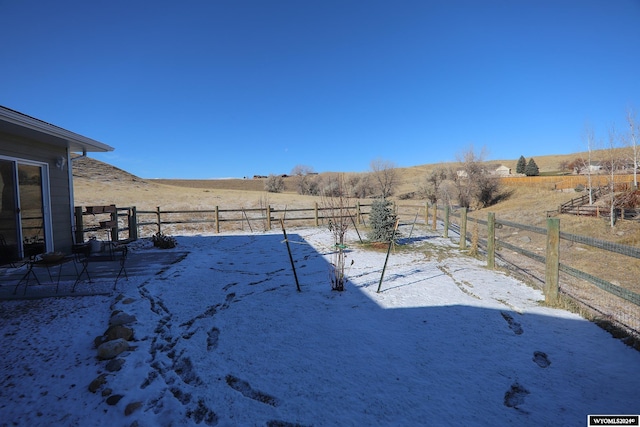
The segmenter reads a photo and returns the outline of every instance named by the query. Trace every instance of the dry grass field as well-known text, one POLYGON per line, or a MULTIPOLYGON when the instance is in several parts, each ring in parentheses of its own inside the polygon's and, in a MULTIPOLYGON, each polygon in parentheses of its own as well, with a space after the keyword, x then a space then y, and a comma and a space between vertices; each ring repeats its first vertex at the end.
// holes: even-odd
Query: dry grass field
MULTIPOLYGON (((310 208, 316 202, 321 203, 321 197, 300 195, 295 192, 294 178, 285 178, 285 191, 281 193, 268 193, 264 191, 264 179, 182 180, 149 180, 140 178, 105 163, 89 158, 81 158, 74 161, 74 199, 77 206, 116 204, 120 207, 135 206, 140 210, 152 210, 159 206, 163 209, 184 210, 212 209, 216 206, 227 209, 256 208, 268 203, 274 206, 291 208, 304 207, 310 208)), ((495 212, 497 218, 541 227, 545 227, 548 211, 556 210, 559 205, 581 195, 573 191, 557 192, 545 187, 526 186, 503 186, 502 191, 509 196, 496 205, 469 213, 470 217, 486 219, 488 212, 495 212)), ((561 215, 562 231, 588 236, 634 246, 640 245, 640 223, 631 221, 619 221, 613 230, 604 219, 561 215)), ((447 167, 451 165, 426 165, 398 169, 399 184, 397 194, 406 194, 416 191, 420 182, 425 180, 427 175, 437 167, 447 167)), ((575 158, 576 155, 538 157, 535 162, 551 171, 563 160, 575 158)), ((421 200, 397 200, 399 205, 420 205, 425 202, 421 200)), ((515 167, 515 161, 504 161, 499 163, 515 167)))
MULTIPOLYGON (((293 178, 285 178, 285 191, 281 193, 268 193, 264 191, 264 179, 192 180, 146 180, 90 158, 82 158, 74 161, 75 204, 81 206, 115 204, 119 207, 136 206, 138 210, 154 210, 158 206, 165 210, 211 210, 217 206, 221 209, 250 209, 261 208, 268 204, 277 209, 311 208, 316 203, 322 204, 321 197, 297 195, 293 178)), ((556 210, 559 205, 581 195, 574 191, 554 191, 546 186, 502 186, 502 191, 509 196, 491 207, 470 212, 467 232, 473 232, 473 219, 486 220, 489 212, 495 213, 497 219, 543 228, 547 227, 547 212, 556 210)), ((561 239, 561 262, 639 294, 640 263, 637 259, 612 253, 561 239)), ((584 301, 587 307, 599 307, 601 317, 621 317, 636 330, 640 332, 640 320, 637 307, 609 294, 590 284, 561 274, 561 291, 584 301)), ((561 232, 585 236, 636 247, 640 247, 640 221, 619 221, 612 229, 606 219, 560 215, 561 232)), ((540 287, 544 280, 544 265, 509 250, 501 250, 499 256, 512 272, 522 273, 532 285, 540 287)), ((545 256, 546 236, 510 227, 503 227, 497 230, 497 239, 545 256)), ((411 168, 398 168, 399 184, 397 194, 406 194, 416 191, 420 182, 435 168, 449 165, 422 165, 411 168)), ((536 157, 540 170, 555 171, 561 162, 578 155, 536 157)), ((413 218, 424 202, 420 200, 396 200, 404 219, 413 218)), ((515 169, 515 161, 504 161, 499 162, 515 169)), ((476 225, 481 239, 487 231, 476 225)))

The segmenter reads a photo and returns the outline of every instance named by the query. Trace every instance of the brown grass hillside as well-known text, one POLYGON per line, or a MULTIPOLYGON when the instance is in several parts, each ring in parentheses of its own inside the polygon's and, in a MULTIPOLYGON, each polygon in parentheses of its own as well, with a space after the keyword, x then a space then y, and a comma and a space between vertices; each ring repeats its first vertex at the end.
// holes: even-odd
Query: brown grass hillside
MULTIPOLYGON (((283 193, 268 193, 264 191, 264 179, 177 180, 146 180, 97 160, 85 157, 73 160, 75 199, 76 205, 113 204, 120 206, 134 206, 142 210, 151 210, 159 206, 165 209, 212 209, 215 205, 221 208, 254 208, 266 203, 283 207, 309 207, 320 201, 319 197, 298 195, 295 191, 294 178, 285 178, 286 187, 283 193)), ((539 187, 527 185, 503 186, 503 191, 510 195, 505 200, 489 208, 470 213, 471 217, 486 218, 487 212, 495 212, 498 218, 540 226, 546 223, 547 211, 555 210, 560 204, 581 195, 575 192, 557 192, 551 190, 551 185, 539 187)), ((628 244, 640 244, 640 222, 621 221, 612 230, 604 220, 562 215, 563 231, 597 237, 628 244)), ((416 191, 418 183, 437 167, 455 167, 455 163, 423 165, 398 169, 399 184, 397 194, 404 194, 416 191)), ((556 170, 561 162, 574 159, 584 153, 566 155, 542 156, 534 159, 542 172, 556 170)), ((515 168, 517 160, 490 162, 515 168)), ((421 204, 420 200, 398 201, 402 204, 421 204)))

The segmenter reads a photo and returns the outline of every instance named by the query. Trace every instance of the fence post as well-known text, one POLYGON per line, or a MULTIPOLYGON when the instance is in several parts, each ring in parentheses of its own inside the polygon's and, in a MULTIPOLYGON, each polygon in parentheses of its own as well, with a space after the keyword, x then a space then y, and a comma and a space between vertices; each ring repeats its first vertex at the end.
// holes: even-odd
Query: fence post
POLYGON ((219 212, 219 208, 216 204, 214 213, 215 217, 215 223, 216 233, 220 234, 220 229, 219 212))
POLYGON ((266 213, 267 229, 270 230, 271 230, 271 209, 270 205, 267 205, 266 208, 266 213))
POLYGON ((75 209, 75 243, 77 244, 84 243, 84 233, 83 214, 82 216, 83 210, 82 206, 76 206, 75 209))
POLYGON ((459 248, 462 250, 466 249, 466 240, 467 218, 467 208, 463 207, 461 211, 460 231, 460 235, 459 248))
POLYGON ((128 215, 129 240, 134 241, 138 239, 137 213, 137 209, 134 205, 133 207, 128 210, 128 215))
POLYGON ((111 241, 114 242, 118 242, 119 240, 119 232, 118 213, 116 205, 111 204, 113 205, 109 205, 112 207, 112 211, 110 214, 110 219, 114 225, 111 229, 111 241))
POLYGON ((450 209, 449 205, 446 205, 445 207, 444 220, 444 232, 443 236, 444 238, 448 238, 449 223, 449 219, 450 209))
POLYGON ((488 230, 487 245, 487 267, 491 269, 495 269, 495 213, 489 211, 488 215, 487 230, 488 230))
POLYGON ((559 280, 559 255, 560 227, 558 218, 549 218, 547 221, 547 234, 546 257, 545 284, 545 302, 553 304, 557 303, 559 280))
POLYGON ((356 219, 358 224, 362 224, 361 211, 360 203, 358 200, 356 203, 356 219))
POLYGON ((161 217, 160 208, 158 205, 156 209, 157 228, 157 232, 160 233, 161 233, 161 217))
POLYGON ((315 226, 317 227, 319 226, 318 211, 318 203, 316 202, 315 201, 314 210, 315 226))
POLYGON ((433 206, 433 212, 432 227, 432 231, 436 231, 437 223, 437 203, 434 203, 433 206))

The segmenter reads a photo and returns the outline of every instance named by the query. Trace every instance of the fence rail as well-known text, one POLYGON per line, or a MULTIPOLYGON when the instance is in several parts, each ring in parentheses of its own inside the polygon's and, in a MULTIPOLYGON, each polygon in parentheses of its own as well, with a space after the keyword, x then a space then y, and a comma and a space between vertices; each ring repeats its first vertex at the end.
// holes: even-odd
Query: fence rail
MULTIPOLYGON (((580 186, 585 187, 589 185, 589 177, 586 175, 564 175, 562 176, 535 176, 529 177, 525 176, 513 177, 500 177, 500 182, 505 185, 515 185, 529 187, 538 187, 556 190, 564 190, 575 189, 580 186)), ((615 174, 614 179, 617 188, 624 189, 629 189, 633 187, 633 174, 615 174)), ((606 174, 591 174, 591 183, 592 187, 605 186, 609 185, 610 176, 606 174)))
MULTIPOLYGON (((220 209, 217 205, 214 209, 200 210, 162 210, 160 206, 153 210, 139 210, 135 207, 98 206, 76 207, 75 212, 76 241, 83 242, 88 237, 102 238, 106 234, 111 241, 120 242, 134 239, 166 231, 170 226, 181 225, 208 226, 205 231, 212 231, 219 233, 224 222, 229 225, 227 229, 244 229, 245 223, 252 231, 254 225, 258 224, 265 230, 270 230, 277 216, 288 222, 308 223, 318 226, 335 217, 332 208, 320 206, 316 202, 312 208, 300 208, 276 207, 269 205, 259 208, 220 209)), ((345 209, 357 224, 365 223, 365 217, 369 215, 371 203, 357 203, 345 209)))

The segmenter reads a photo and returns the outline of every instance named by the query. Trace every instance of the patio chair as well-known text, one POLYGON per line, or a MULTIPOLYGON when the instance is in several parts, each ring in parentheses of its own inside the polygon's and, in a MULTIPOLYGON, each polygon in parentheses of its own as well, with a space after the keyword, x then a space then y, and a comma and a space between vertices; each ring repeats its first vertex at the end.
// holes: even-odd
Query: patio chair
POLYGON ((20 267, 26 263, 20 262, 16 259, 15 252, 15 247, 13 248, 8 244, 4 235, 0 233, 0 266, 8 266, 12 268, 16 268, 19 266, 18 263, 20 263, 20 267))
POLYGON ((75 244, 72 249, 75 256, 76 262, 83 266, 72 288, 73 293, 77 285, 85 275, 91 284, 92 280, 89 270, 89 265, 93 263, 113 263, 117 262, 119 265, 119 270, 114 282, 114 291, 120 276, 124 273, 125 278, 128 280, 127 272, 125 266, 128 253, 128 249, 126 245, 122 245, 110 242, 103 242, 104 249, 98 252, 93 252, 90 243, 75 244))

